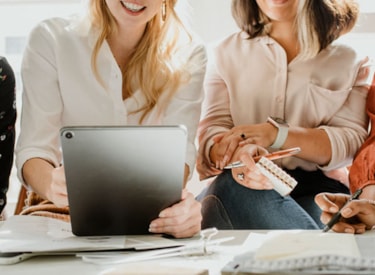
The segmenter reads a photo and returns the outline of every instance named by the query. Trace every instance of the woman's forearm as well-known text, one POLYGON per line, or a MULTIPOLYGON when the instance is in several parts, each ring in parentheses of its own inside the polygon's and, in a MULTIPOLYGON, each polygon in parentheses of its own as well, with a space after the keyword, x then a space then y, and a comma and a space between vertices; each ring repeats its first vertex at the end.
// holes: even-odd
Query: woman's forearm
POLYGON ((321 166, 327 165, 330 161, 332 156, 332 151, 330 142, 329 138, 327 134, 324 130, 318 129, 314 129, 298 127, 291 127, 289 130, 288 137, 283 147, 283 148, 300 147, 302 151, 296 157, 315 163, 321 166))
POLYGON ((43 198, 48 199, 52 180, 52 172, 54 168, 52 164, 45 160, 40 158, 32 158, 25 162, 22 169, 22 175, 25 182, 28 185, 37 193, 43 198))

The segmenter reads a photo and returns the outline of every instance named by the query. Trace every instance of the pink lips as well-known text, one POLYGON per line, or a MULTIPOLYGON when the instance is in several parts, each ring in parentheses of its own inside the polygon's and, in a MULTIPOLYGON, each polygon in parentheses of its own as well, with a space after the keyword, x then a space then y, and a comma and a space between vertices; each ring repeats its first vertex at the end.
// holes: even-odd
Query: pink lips
POLYGON ((141 8, 141 9, 136 11, 136 10, 129 9, 123 1, 120 1, 121 4, 124 8, 127 13, 133 15, 137 15, 141 13, 145 10, 146 7, 141 8))
POLYGON ((288 0, 269 0, 270 3, 276 5, 282 5, 288 2, 288 0))

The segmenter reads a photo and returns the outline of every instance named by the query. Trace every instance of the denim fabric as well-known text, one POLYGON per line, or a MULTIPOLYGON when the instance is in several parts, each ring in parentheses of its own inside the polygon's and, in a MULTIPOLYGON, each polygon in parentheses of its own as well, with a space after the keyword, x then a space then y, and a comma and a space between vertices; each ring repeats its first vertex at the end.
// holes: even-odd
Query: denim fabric
POLYGON ((204 189, 197 198, 202 204, 202 213, 203 217, 202 228, 215 227, 219 229, 318 229, 323 227, 320 218, 321 211, 314 201, 315 194, 323 191, 334 192, 343 192, 348 193, 348 189, 340 183, 328 178, 321 171, 313 172, 307 172, 299 169, 287 172, 296 178, 299 183, 290 196, 283 197, 273 190, 255 190, 247 188, 239 184, 232 178, 231 171, 225 171, 214 180, 211 185, 204 189))

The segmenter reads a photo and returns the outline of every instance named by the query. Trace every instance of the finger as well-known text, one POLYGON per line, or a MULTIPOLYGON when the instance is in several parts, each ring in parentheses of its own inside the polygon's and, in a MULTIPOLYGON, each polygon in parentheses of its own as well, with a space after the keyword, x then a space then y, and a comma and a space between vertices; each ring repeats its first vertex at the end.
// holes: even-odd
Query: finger
POLYGON ((343 220, 334 225, 332 228, 333 231, 342 233, 361 234, 365 232, 366 230, 366 225, 362 223, 354 223, 356 224, 345 222, 347 221, 343 220))
POLYGON ((253 172, 246 174, 247 181, 246 182, 248 187, 259 190, 270 190, 274 188, 273 184, 270 181, 267 177, 260 173, 260 174, 256 172, 253 172))
POLYGON ((320 208, 324 211, 332 213, 335 213, 339 211, 339 206, 333 202, 336 201, 335 197, 333 197, 328 193, 320 193, 315 196, 315 201, 320 208))
MULTIPOLYGON (((225 149, 225 152, 220 151, 220 153, 223 153, 223 160, 221 164, 222 167, 220 167, 221 169, 226 165, 228 161, 232 159, 234 154, 238 148, 241 141, 243 141, 243 137, 242 136, 244 135, 241 129, 237 129, 239 130, 228 132, 226 136, 222 138, 221 143, 221 145, 224 145, 219 149, 225 149), (227 147, 224 147, 225 143, 227 147)), ((257 152, 256 146, 252 145, 255 148, 251 147, 253 152, 252 156, 253 154, 254 156, 257 152)))
POLYGON ((248 144, 256 144, 256 141, 252 138, 248 137, 250 138, 246 138, 245 140, 241 140, 238 145, 242 147, 248 144))
POLYGON ((323 211, 321 214, 320 219, 323 224, 326 224, 332 219, 333 215, 332 213, 326 212, 323 211))
POLYGON ((163 233, 171 235, 177 237, 189 237, 196 233, 200 230, 201 226, 202 217, 201 212, 201 204, 196 201, 192 206, 186 215, 168 216, 156 219, 151 222, 150 226, 149 231, 153 233, 163 233))
POLYGON ((215 153, 219 162, 215 165, 217 165, 217 168, 222 169, 223 165, 222 166, 222 162, 225 157, 226 151, 227 153, 227 149, 229 145, 229 144, 227 139, 223 139, 219 142, 221 143, 215 143, 215 153))
POLYGON ((243 154, 240 156, 240 160, 245 164, 248 169, 254 169, 255 167, 255 162, 253 158, 253 157, 256 153, 256 149, 254 149, 252 153, 250 150, 249 154, 243 154))
POLYGON ((354 234, 356 230, 354 226, 350 224, 341 221, 337 223, 331 228, 331 229, 336 232, 343 233, 349 233, 354 234))
POLYGON ((273 185, 266 176, 265 176, 257 169, 256 169, 252 171, 248 170, 244 170, 240 168, 236 168, 238 169, 232 169, 232 176, 236 181, 238 183, 248 188, 259 190, 268 190, 273 189, 273 185))
MULTIPOLYGON (((366 229, 366 225, 357 221, 357 219, 355 223, 351 218, 355 216, 355 215, 352 211, 351 214, 346 217, 344 217, 344 210, 345 212, 344 208, 341 213, 342 213, 343 218, 332 227, 332 230, 336 232, 342 232, 355 234, 354 233, 360 234, 363 233, 366 229)), ((333 214, 326 212, 322 212, 321 217, 321 219, 322 223, 327 224, 332 218, 333 214)), ((345 208, 348 209, 350 208, 345 208)))
POLYGON ((200 230, 202 218, 201 215, 189 215, 191 216, 184 217, 162 218, 157 219, 153 221, 150 225, 150 232, 155 233, 162 233, 180 237, 184 235, 185 236, 193 231, 200 230))
POLYGON ((375 210, 375 206, 371 203, 364 199, 359 199, 361 200, 354 200, 348 203, 347 206, 342 209, 342 216, 350 221, 351 224, 356 224, 360 222, 366 225, 366 228, 371 229, 375 224, 375 219, 374 214, 375 210))
POLYGON ((201 228, 201 226, 200 222, 199 222, 189 227, 184 228, 180 227, 166 227, 164 228, 162 233, 173 236, 173 237, 178 238, 188 238, 193 236, 199 232, 200 232, 201 228))
POLYGON ((226 135, 223 133, 219 134, 217 134, 217 135, 213 137, 213 141, 216 143, 217 143, 221 142, 222 138, 226 135))
POLYGON ((238 146, 238 140, 232 139, 230 143, 228 145, 224 154, 223 160, 220 164, 220 169, 223 169, 228 163, 228 161, 232 159, 234 153, 238 146))
POLYGON ((186 198, 177 203, 172 206, 165 209, 161 211, 157 220, 165 225, 168 225, 176 223, 182 223, 191 216, 195 215, 200 214, 201 206, 200 202, 199 202, 194 198, 193 194, 189 192, 185 192, 186 198))
POLYGON ((181 200, 183 200, 187 199, 189 195, 193 196, 192 193, 190 193, 185 187, 182 191, 181 200))
POLYGON ((268 150, 263 147, 259 146, 257 146, 257 155, 265 155, 269 153, 268 150))
POLYGON ((351 226, 354 228, 355 232, 355 234, 362 234, 366 232, 366 225, 362 223, 358 224, 355 224, 351 226))
MULTIPOLYGON (((268 190, 273 189, 273 185, 267 177, 259 170, 254 161, 251 154, 244 154, 240 156, 241 161, 246 164, 246 169, 238 168, 232 169, 232 175, 235 179, 237 175, 237 182, 246 187, 259 190, 268 190)), ((254 148, 253 155, 256 151, 256 148, 254 148)))
POLYGON ((180 216, 185 215, 188 213, 190 206, 191 203, 186 199, 184 199, 170 207, 167 208, 163 210, 159 213, 159 217, 161 218, 176 217, 180 216))

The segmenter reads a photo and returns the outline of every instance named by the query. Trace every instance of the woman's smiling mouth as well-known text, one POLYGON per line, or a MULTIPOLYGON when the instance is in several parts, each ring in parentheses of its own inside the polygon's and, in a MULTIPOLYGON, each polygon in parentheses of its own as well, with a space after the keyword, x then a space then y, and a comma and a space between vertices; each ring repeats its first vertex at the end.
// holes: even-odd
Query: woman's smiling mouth
POLYGON ((138 12, 139 12, 145 9, 147 7, 143 6, 133 3, 127 2, 122 0, 120 1, 123 7, 130 11, 135 13, 138 12))

